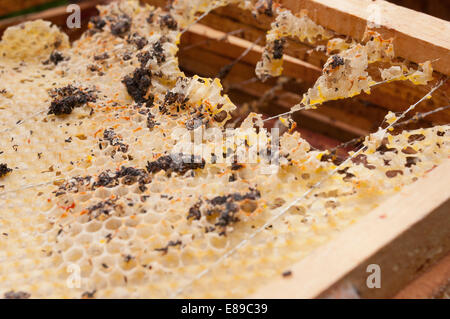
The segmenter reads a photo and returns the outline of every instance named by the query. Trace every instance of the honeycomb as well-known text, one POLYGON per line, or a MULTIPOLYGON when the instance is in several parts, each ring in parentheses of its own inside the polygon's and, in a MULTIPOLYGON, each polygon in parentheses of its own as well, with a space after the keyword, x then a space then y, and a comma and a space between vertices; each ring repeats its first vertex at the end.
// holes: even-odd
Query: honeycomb
POLYGON ((307 40, 311 43, 315 44, 318 38, 324 40, 328 39, 332 36, 331 32, 318 25, 308 17, 306 11, 302 11, 299 16, 295 16, 288 10, 278 8, 276 20, 271 24, 271 28, 266 37, 266 46, 265 46, 261 61, 257 63, 256 70, 256 74, 261 80, 265 80, 270 77, 280 76, 283 70, 282 63, 283 52, 286 38, 291 37, 297 38, 301 41, 307 40))
MULTIPOLYGON (((323 67, 322 74, 315 83, 303 96, 302 101, 291 108, 291 113, 304 109, 314 108, 327 101, 350 98, 363 92, 370 94, 371 87, 388 82, 409 80, 416 85, 424 85, 433 80, 433 72, 432 61, 427 61, 419 64, 419 68, 415 70, 407 67, 406 62, 395 58, 393 39, 383 39, 381 35, 367 26, 363 38, 363 43, 359 43, 342 38, 312 21, 308 16, 307 10, 302 10, 299 14, 295 15, 288 10, 276 6, 276 18, 266 36, 266 44, 261 59, 257 64, 255 71, 258 78, 263 82, 271 77, 279 77, 283 71, 283 54, 287 38, 295 38, 303 42, 307 41, 312 44, 316 44, 315 50, 326 51, 329 57, 323 67), (369 67, 375 64, 380 65, 378 74, 369 74, 369 67), (382 78, 380 82, 375 82, 374 77, 382 78), (382 64, 392 65, 387 68, 382 64), (322 44, 326 41, 326 45, 322 44)), ((273 11, 269 11, 269 15, 273 15, 273 11)))
MULTIPOLYGON (((286 269, 366 214, 382 202, 438 165, 450 152, 449 126, 439 126, 394 134, 382 130, 367 137, 364 150, 347 163, 341 164, 337 173, 327 178, 337 167, 327 152, 315 150, 296 131, 280 136, 279 169, 271 174, 261 174, 260 168, 271 154, 261 152, 255 162, 238 162, 224 150, 226 162, 216 160, 220 153, 188 162, 175 160, 179 136, 173 134, 178 128, 186 129, 194 135, 208 128, 222 131, 235 106, 227 96, 222 94, 220 80, 186 76, 178 67, 177 53, 180 31, 175 12, 139 5, 137 1, 118 1, 99 8, 100 16, 92 20, 89 30, 76 42, 68 45, 66 36, 47 22, 36 21, 9 29, 1 42, 0 129, 0 195, 0 295, 6 298, 90 298, 245 297, 266 283, 281 276, 286 269), (238 249, 233 249, 253 234, 252 240, 238 249), (267 222, 285 210, 283 215, 265 227, 267 222), (319 187, 312 187, 323 180, 319 187)), ((253 137, 272 139, 271 133, 263 127, 260 115, 252 114, 233 132, 237 136, 249 131, 253 137)), ((214 140, 205 137, 201 142, 214 148, 214 140)), ((252 148, 250 137, 243 146, 252 148)))

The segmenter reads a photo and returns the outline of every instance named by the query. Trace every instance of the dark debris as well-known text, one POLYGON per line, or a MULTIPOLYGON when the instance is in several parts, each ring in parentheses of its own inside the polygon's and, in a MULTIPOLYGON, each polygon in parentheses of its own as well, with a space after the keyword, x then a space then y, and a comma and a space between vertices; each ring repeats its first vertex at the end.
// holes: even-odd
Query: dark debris
POLYGON ((147 162, 146 170, 150 173, 156 173, 162 170, 169 174, 173 172, 183 175, 189 170, 202 169, 205 167, 205 160, 193 155, 175 154, 173 155, 161 156, 156 160, 152 162, 147 162))
POLYGON ((28 299, 31 297, 30 293, 21 291, 14 292, 16 291, 12 290, 10 291, 5 293, 4 296, 5 299, 28 299))
POLYGON ((89 102, 95 102, 97 97, 92 90, 86 92, 78 88, 71 85, 61 88, 55 89, 50 92, 50 96, 53 97, 53 101, 52 101, 49 109, 48 114, 62 115, 67 114, 71 114, 74 108, 80 107, 84 105, 89 102))
POLYGON ((127 75, 122 81, 125 85, 130 96, 138 103, 142 103, 147 102, 148 98, 146 97, 148 89, 151 85, 151 77, 152 75, 150 70, 146 68, 142 67, 136 69, 131 75, 127 75))
POLYGON ((13 170, 9 168, 8 168, 7 164, 0 164, 0 177, 2 177, 6 175, 7 174, 13 170))
POLYGON ((131 19, 128 15, 124 14, 120 16, 119 16, 115 22, 111 25, 111 33, 114 35, 118 36, 122 36, 128 32, 130 30, 131 26, 131 19))

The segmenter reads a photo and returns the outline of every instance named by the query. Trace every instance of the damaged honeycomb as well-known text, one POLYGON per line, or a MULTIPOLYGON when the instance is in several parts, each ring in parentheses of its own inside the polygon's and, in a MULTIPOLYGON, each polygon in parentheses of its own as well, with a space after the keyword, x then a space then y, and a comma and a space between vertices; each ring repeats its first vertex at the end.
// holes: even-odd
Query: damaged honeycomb
POLYGON ((271 28, 266 37, 266 45, 262 56, 262 60, 256 65, 256 74, 260 79, 265 80, 272 76, 281 76, 283 69, 282 64, 283 60, 282 60, 285 43, 287 37, 295 37, 302 41, 307 40, 311 43, 315 43, 318 37, 323 40, 329 39, 332 35, 331 32, 313 22, 307 15, 307 11, 302 11, 299 16, 295 16, 288 10, 278 8, 276 20, 272 23, 271 28))
MULTIPOLYGON (((450 144, 448 125, 406 132, 397 135, 374 133, 365 139, 366 148, 297 204, 290 204, 335 170, 337 165, 327 159, 329 153, 315 150, 296 132, 283 134, 280 139, 279 170, 272 174, 261 174, 262 153, 255 163, 240 163, 225 150, 204 158, 176 151, 178 137, 172 134, 178 128, 185 128, 193 134, 207 127, 222 131, 235 106, 227 96, 222 94, 220 80, 185 76, 179 69, 177 55, 180 28, 195 20, 194 13, 209 11, 210 7, 195 7, 183 21, 176 11, 194 2, 175 1, 173 10, 168 12, 148 6, 141 6, 135 1, 122 1, 99 7, 100 16, 92 19, 89 30, 80 39, 69 46, 66 36, 48 23, 36 21, 9 29, 0 43, 1 56, 0 138, 0 295, 6 298, 89 298, 242 297, 247 296, 269 281, 279 277, 287 268, 369 212, 387 198, 427 173, 448 156, 450 144), (285 214, 254 237, 251 242, 225 258, 221 258, 285 208, 285 214), (225 164, 217 160, 221 155, 228 159, 225 164), (198 275, 208 269, 212 270, 199 279, 198 275)), ((238 128, 271 140, 271 135, 262 125, 261 116, 252 114, 238 128)), ((213 151, 214 140, 204 139, 213 151)), ((245 1, 249 6, 260 2, 245 1)))

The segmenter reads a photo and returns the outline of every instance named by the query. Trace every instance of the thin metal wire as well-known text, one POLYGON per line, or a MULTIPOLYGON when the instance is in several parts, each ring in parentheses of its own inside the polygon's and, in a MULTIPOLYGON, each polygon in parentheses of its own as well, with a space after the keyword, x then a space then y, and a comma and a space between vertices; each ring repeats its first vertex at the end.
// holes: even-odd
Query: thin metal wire
POLYGON ((230 63, 221 68, 221 69, 216 77, 222 80, 226 77, 234 66, 235 65, 245 57, 253 48, 255 46, 259 43, 262 38, 262 36, 260 36, 256 41, 252 43, 252 45, 247 48, 242 54, 230 63))
POLYGON ((227 40, 229 36, 241 33, 245 30, 241 28, 227 33, 225 35, 218 39, 210 39, 192 44, 184 47, 179 51, 186 51, 196 47, 200 46, 204 44, 207 44, 213 41, 218 41, 218 42, 227 40))
MULTIPOLYGON (((327 101, 323 101, 323 102, 316 103, 305 105, 299 109, 293 110, 276 115, 263 120, 263 122, 279 118, 279 117, 289 115, 299 111, 304 110, 310 109, 327 101)), ((368 87, 371 88, 376 87, 376 86, 387 83, 389 82, 398 80, 406 76, 406 77, 413 74, 415 72, 410 72, 412 73, 409 73, 393 79, 377 82, 370 86, 368 87)), ((293 107, 299 106, 302 104, 300 103, 296 105, 293 107)))
MULTIPOLYGON (((409 119, 395 124, 394 127, 398 127, 404 125, 417 122, 418 121, 425 118, 430 115, 443 111, 449 108, 450 108, 450 105, 446 105, 430 111, 416 114, 411 118, 409 119)), ((329 150, 329 152, 333 152, 337 150, 363 141, 365 137, 364 136, 360 136, 360 137, 355 138, 340 144, 333 148, 329 150)))
POLYGON ((232 89, 239 88, 242 86, 250 83, 254 83, 259 81, 260 80, 256 77, 252 77, 252 78, 236 83, 233 84, 228 86, 226 90, 228 91, 232 89))
POLYGON ((48 110, 46 109, 33 114, 30 116, 24 119, 18 121, 15 126, 7 128, 2 131, 0 131, 0 134, 12 131, 19 126, 33 118, 37 116, 46 112, 48 110))
POLYGON ((200 21, 202 19, 208 15, 214 8, 213 8, 206 11, 198 17, 195 21, 190 24, 184 29, 180 32, 180 36, 184 34, 187 31, 194 25, 200 21))
POLYGON ((43 183, 29 185, 25 185, 17 189, 7 191, 0 193, 0 198, 4 197, 6 195, 18 192, 25 190, 34 188, 42 186, 46 186, 54 183, 59 181, 63 181, 66 179, 62 178, 60 178, 55 180, 54 180, 43 183))
POLYGON ((411 118, 402 122, 398 123, 394 126, 397 127, 401 125, 404 125, 417 122, 418 121, 428 116, 438 112, 443 111, 449 108, 450 108, 450 105, 446 105, 430 111, 422 113, 419 113, 415 115, 411 118))

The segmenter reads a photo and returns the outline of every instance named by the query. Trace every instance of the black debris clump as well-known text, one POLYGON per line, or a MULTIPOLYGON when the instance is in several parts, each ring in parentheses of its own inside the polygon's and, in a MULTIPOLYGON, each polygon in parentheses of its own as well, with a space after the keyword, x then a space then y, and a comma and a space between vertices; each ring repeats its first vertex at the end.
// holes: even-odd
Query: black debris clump
POLYGON ((226 111, 222 110, 222 111, 214 115, 214 117, 213 117, 216 122, 222 122, 227 118, 228 114, 226 111))
POLYGON ((147 94, 147 92, 151 85, 151 77, 152 75, 149 69, 142 67, 136 69, 131 75, 127 75, 122 81, 125 85, 127 89, 129 95, 133 98, 135 102, 139 103, 143 103, 148 101, 147 94))
POLYGON ((30 293, 25 292, 21 291, 14 292, 16 291, 12 290, 10 291, 5 293, 4 296, 5 299, 28 299, 31 297, 30 293))
POLYGON ((49 59, 43 62, 44 65, 47 65, 51 63, 55 65, 59 65, 58 64, 66 59, 61 52, 54 50, 50 55, 49 59))
POLYGON ((411 157, 406 157, 406 162, 405 167, 408 167, 409 168, 415 165, 417 165, 418 161, 419 163, 420 161, 418 157, 414 157, 410 156, 411 157))
POLYGON ((128 43, 133 44, 137 47, 138 50, 140 50, 145 47, 148 43, 147 39, 146 39, 138 34, 139 33, 133 33, 133 34, 128 36, 127 41, 128 43))
POLYGON ((147 99, 145 103, 145 107, 150 108, 154 106, 155 96, 153 94, 149 94, 147 99))
POLYGON ((145 51, 143 52, 139 52, 137 55, 138 60, 141 64, 141 67, 145 67, 147 63, 151 58, 152 56, 150 52, 149 51, 145 51))
POLYGON ((95 297, 96 289, 94 289, 94 290, 90 292, 88 291, 83 292, 81 296, 82 299, 93 299, 95 297))
POLYGON ((89 217, 90 220, 99 218, 101 216, 109 216, 110 213, 114 211, 117 206, 115 202, 115 200, 109 199, 100 202, 87 208, 88 213, 89 217))
POLYGON ((143 169, 139 169, 131 167, 126 167, 122 166, 121 168, 116 174, 115 178, 119 178, 121 179, 121 183, 127 185, 131 185, 137 182, 139 183, 139 187, 141 191, 145 191, 146 190, 146 186, 145 185, 150 183, 152 180, 150 175, 143 169))
POLYGON ((344 65, 344 59, 338 55, 333 55, 332 58, 332 62, 331 60, 330 66, 334 69, 342 65, 344 65))
POLYGON ((117 135, 114 130, 115 129, 109 128, 111 129, 106 129, 103 134, 103 140, 107 141, 110 145, 116 147, 118 151, 123 153, 127 153, 128 151, 129 146, 123 143, 121 138, 117 136, 117 135))
POLYGON ((188 220, 199 220, 203 214, 208 220, 213 223, 214 227, 212 225, 208 231, 219 229, 219 235, 226 235, 226 231, 227 227, 238 222, 239 220, 238 214, 240 210, 247 212, 252 212, 257 208, 257 204, 255 201, 261 197, 259 190, 250 188, 248 193, 242 194, 238 193, 234 193, 226 195, 217 196, 211 199, 207 199, 205 202, 201 200, 199 201, 190 208, 187 217, 188 220))
POLYGON ((112 172, 108 170, 101 173, 99 175, 97 179, 94 183, 93 185, 93 189, 97 188, 98 187, 108 187, 110 188, 118 185, 118 181, 115 177, 115 174, 111 173, 112 172))
MULTIPOLYGON (((139 190, 143 192, 147 189, 146 185, 151 183, 152 181, 151 175, 144 169, 122 166, 120 169, 115 172, 108 170, 101 172, 95 180, 90 176, 82 177, 78 176, 73 178, 59 186, 58 190, 54 192, 56 197, 68 193, 77 193, 81 191, 94 190, 100 187, 112 188, 120 184, 131 185, 138 183, 139 190)), ((96 210, 102 207, 98 206, 92 208, 92 210, 96 210)), ((104 203, 106 206, 108 203, 104 203)))
POLYGON ((231 166, 231 170, 239 170, 245 166, 241 164, 236 163, 238 162, 233 162, 231 166))
POLYGON ((122 166, 119 171, 114 173, 108 170, 101 173, 93 184, 92 189, 95 189, 99 187, 105 187, 109 188, 114 187, 120 184, 128 185, 132 185, 138 182, 139 190, 143 192, 147 189, 146 185, 152 183, 152 178, 144 169, 140 169, 131 167, 126 167, 122 166))
POLYGON ((172 155, 162 156, 156 160, 152 162, 147 162, 146 170, 150 173, 156 173, 160 171, 166 171, 166 173, 170 174, 173 172, 183 175, 189 170, 202 169, 205 167, 205 160, 193 155, 175 154, 177 155, 172 155))
POLYGON ((149 24, 153 24, 154 20, 154 17, 155 15, 152 11, 147 18, 146 20, 149 24))
POLYGON ((119 16, 115 22, 111 25, 111 33, 116 36, 122 36, 128 32, 130 30, 131 26, 131 19, 128 15, 124 14, 120 16, 119 16))
POLYGON ((61 88, 50 91, 50 95, 53 99, 50 106, 48 113, 49 114, 61 115, 66 114, 71 114, 74 108, 80 107, 84 105, 89 102, 96 102, 96 96, 93 91, 89 91, 85 92, 78 88, 71 85, 61 88))
POLYGON ((185 103, 186 101, 185 95, 183 94, 171 92, 170 91, 166 93, 164 101, 164 104, 169 105, 171 105, 177 103, 185 103))
POLYGON ((169 14, 167 14, 160 17, 160 24, 161 28, 167 28, 170 30, 177 30, 178 26, 178 24, 176 20, 169 14))
POLYGON ((108 53, 106 52, 104 53, 103 53, 99 55, 95 55, 94 58, 95 61, 100 61, 108 59, 110 57, 108 53))
POLYGON ((204 202, 200 200, 200 201, 195 204, 191 207, 190 206, 189 212, 187 218, 187 219, 191 219, 198 220, 201 218, 201 214, 200 207, 201 207, 203 203, 204 202))
POLYGON ((159 123, 154 120, 154 116, 149 112, 147 118, 147 128, 149 128, 149 130, 153 130, 154 127, 160 124, 161 123, 159 123))
POLYGON ((186 103, 190 100, 185 95, 180 93, 172 92, 168 91, 165 96, 163 104, 159 107, 161 113, 165 114, 168 110, 168 106, 173 105, 171 106, 176 106, 177 112, 181 109, 185 110, 186 106, 186 103))
POLYGON ((132 59, 131 54, 129 53, 125 53, 122 57, 123 61, 128 61, 132 59))
POLYGON ((2 177, 6 175, 7 174, 13 170, 9 168, 8 168, 7 164, 0 164, 0 177, 2 177))
POLYGON ((169 241, 169 242, 165 247, 153 249, 156 251, 159 251, 163 253, 163 254, 167 254, 170 247, 181 246, 182 244, 183 243, 179 240, 175 241, 169 241))
POLYGON ((93 34, 103 31, 104 26, 106 25, 106 21, 102 19, 102 18, 98 16, 93 16, 95 17, 91 17, 90 22, 92 25, 93 26, 91 30, 90 28, 90 33, 93 34))
POLYGON ((278 39, 274 41, 273 48, 273 58, 276 59, 281 59, 283 56, 285 41, 285 39, 278 39))
POLYGON ((376 167, 376 166, 369 163, 365 154, 360 154, 355 157, 351 159, 354 164, 357 165, 361 165, 361 164, 368 169, 372 170, 377 168, 376 167))
POLYGON ((269 17, 273 17, 274 13, 273 6, 273 0, 266 0, 262 1, 258 1, 259 5, 256 6, 255 9, 254 15, 256 16, 258 14, 263 14, 269 17))
POLYGON ((196 129, 202 125, 203 125, 202 117, 198 117, 190 119, 185 122, 185 126, 188 130, 192 130, 191 131, 196 129))
POLYGON ((166 61, 166 58, 164 53, 164 49, 163 49, 161 40, 160 40, 156 42, 155 42, 152 47, 153 47, 153 54, 152 56, 156 58, 158 64, 160 64, 166 61))
POLYGON ((388 152, 394 152, 396 155, 398 152, 399 151, 395 148, 390 148, 387 146, 389 143, 388 139, 385 136, 381 142, 380 146, 376 149, 376 152, 378 152, 382 155, 383 155, 388 152))

